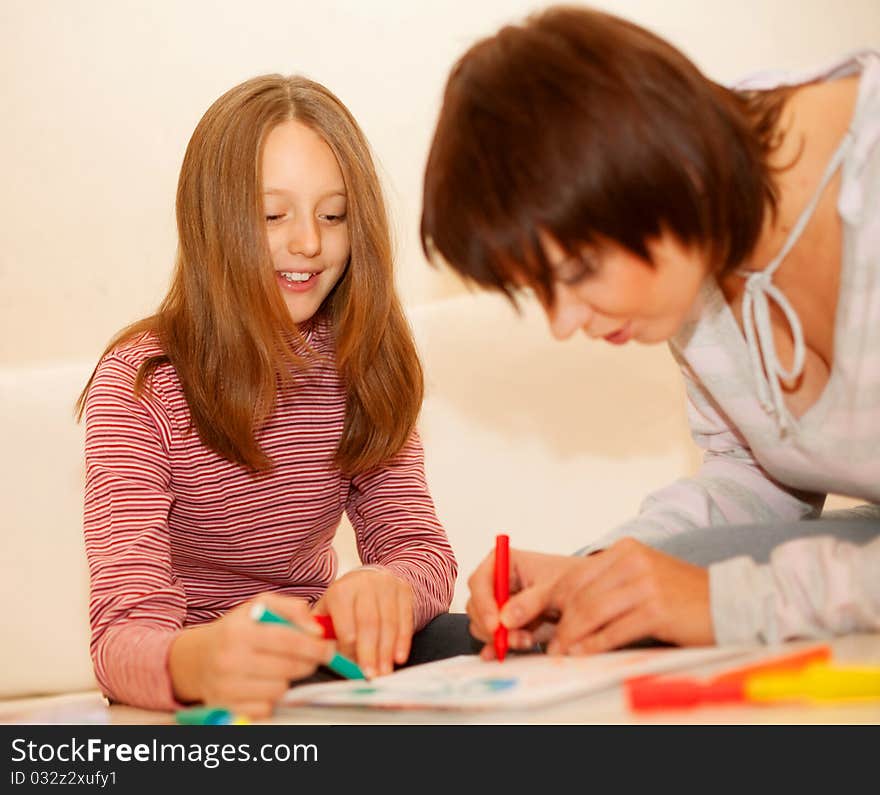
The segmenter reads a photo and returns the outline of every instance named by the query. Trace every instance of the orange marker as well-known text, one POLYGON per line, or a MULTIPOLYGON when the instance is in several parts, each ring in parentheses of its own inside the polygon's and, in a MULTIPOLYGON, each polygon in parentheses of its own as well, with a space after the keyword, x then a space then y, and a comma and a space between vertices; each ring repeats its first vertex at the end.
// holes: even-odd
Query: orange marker
MULTIPOLYGON (((504 534, 498 534, 496 540, 494 578, 494 594, 499 611, 509 598, 509 537, 504 534)), ((505 658, 508 647, 508 629, 499 622, 494 635, 494 647, 497 659, 502 662, 505 658)))

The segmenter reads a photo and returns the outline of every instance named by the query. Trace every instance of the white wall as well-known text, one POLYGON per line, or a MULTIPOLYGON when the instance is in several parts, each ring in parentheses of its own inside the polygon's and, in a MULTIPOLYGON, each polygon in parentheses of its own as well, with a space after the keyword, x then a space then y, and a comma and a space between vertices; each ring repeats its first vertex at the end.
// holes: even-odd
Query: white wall
MULTIPOLYGON (((455 278, 425 265, 417 239, 422 169, 445 77, 452 62, 475 40, 543 5, 522 0, 453 0, 449 2, 410 0, 327 0, 321 4, 282 0, 197 0, 0 0, 0 175, 0 364, 96 354, 118 327, 150 312, 165 292, 174 252, 173 199, 180 160, 192 129, 208 105, 227 88, 251 76, 268 71, 301 72, 328 85, 352 108, 374 146, 388 191, 400 253, 399 283, 405 302, 414 305, 461 290, 455 278)), ((679 45, 714 77, 725 80, 762 67, 805 67, 855 47, 880 44, 879 0, 704 0, 620 0, 599 5, 653 28, 679 45)))

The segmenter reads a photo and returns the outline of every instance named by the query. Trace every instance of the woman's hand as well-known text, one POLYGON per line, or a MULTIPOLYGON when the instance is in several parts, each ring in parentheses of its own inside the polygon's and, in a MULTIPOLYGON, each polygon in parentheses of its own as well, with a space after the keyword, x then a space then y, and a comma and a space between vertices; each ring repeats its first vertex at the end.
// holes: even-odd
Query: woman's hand
POLYGON ((511 649, 525 650, 552 637, 560 612, 549 602, 555 583, 582 559, 569 556, 552 555, 510 548, 509 553, 510 569, 509 586, 511 595, 500 615, 494 594, 494 550, 483 560, 468 580, 470 595, 466 609, 470 619, 470 633, 486 644, 481 651, 482 659, 493 659, 495 655, 492 638, 500 618, 508 629, 508 644, 511 649))
POLYGON ((393 672, 394 664, 403 665, 409 656, 414 624, 414 601, 411 585, 386 569, 365 567, 350 571, 332 583, 314 607, 314 613, 331 615, 340 650, 343 654, 353 657, 368 678, 393 672))
MULTIPOLYGON (((710 645, 715 642, 711 616, 708 571, 651 548, 633 539, 624 538, 599 553, 579 559, 578 564, 556 582, 546 601, 562 613, 555 635, 548 648, 550 654, 589 654, 611 650, 648 637, 682 646, 710 645)), ((536 605, 526 611, 526 615, 537 609, 536 605)))
POLYGON ((175 697, 182 702, 200 701, 208 705, 220 706, 253 718, 262 718, 271 715, 274 705, 287 690, 291 681, 310 676, 319 665, 330 660, 334 652, 333 643, 321 638, 321 627, 312 619, 307 601, 267 592, 235 608, 211 623, 184 630, 173 642, 169 655, 169 665, 175 697), (297 631, 280 624, 257 623, 249 613, 256 602, 261 602, 274 612, 294 623, 305 631, 297 631))

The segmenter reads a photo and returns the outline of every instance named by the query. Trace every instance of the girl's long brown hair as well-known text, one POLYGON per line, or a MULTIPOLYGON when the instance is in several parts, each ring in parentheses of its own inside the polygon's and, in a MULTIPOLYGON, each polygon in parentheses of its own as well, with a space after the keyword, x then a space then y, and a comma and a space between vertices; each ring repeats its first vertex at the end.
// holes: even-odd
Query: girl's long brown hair
MULTIPOLYGON (((171 286, 156 313, 121 330, 108 345, 101 358, 122 343, 145 333, 155 333, 164 353, 144 361, 135 379, 135 395, 142 396, 155 369, 168 362, 174 367, 186 397, 194 428, 205 445, 229 460, 254 470, 268 470, 273 464, 258 444, 257 433, 274 408, 278 379, 294 378, 297 370, 308 366, 310 353, 280 296, 266 239, 260 170, 263 144, 269 132, 280 122, 296 118, 325 139, 340 165, 347 192, 351 257, 345 273, 319 311, 330 316, 334 332, 337 366, 347 390, 346 420, 334 462, 347 474, 361 473, 389 459, 403 447, 416 423, 423 396, 423 374, 411 332, 395 290, 390 236, 384 199, 366 138, 345 105, 324 86, 302 77, 271 74, 247 80, 218 98, 198 123, 187 148, 179 177, 176 206, 179 246, 171 286)), ((82 418, 94 372, 76 402, 76 419, 82 418)))

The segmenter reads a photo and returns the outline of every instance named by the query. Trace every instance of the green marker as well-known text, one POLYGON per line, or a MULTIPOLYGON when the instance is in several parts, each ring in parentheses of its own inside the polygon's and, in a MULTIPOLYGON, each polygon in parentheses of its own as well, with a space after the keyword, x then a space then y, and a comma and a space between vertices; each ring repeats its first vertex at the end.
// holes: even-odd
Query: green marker
POLYGON ((181 710, 175 712, 176 723, 187 725, 238 725, 245 724, 250 722, 246 717, 237 716, 226 709, 220 707, 200 706, 181 710))
MULTIPOLYGON (((337 652, 330 661, 326 664, 329 669, 342 676, 349 679, 367 679, 364 674, 356 663, 337 652)), ((300 632, 305 631, 292 622, 274 613, 261 603, 255 603, 250 611, 251 618, 258 622, 282 624, 300 632)))

